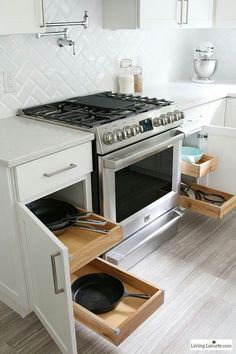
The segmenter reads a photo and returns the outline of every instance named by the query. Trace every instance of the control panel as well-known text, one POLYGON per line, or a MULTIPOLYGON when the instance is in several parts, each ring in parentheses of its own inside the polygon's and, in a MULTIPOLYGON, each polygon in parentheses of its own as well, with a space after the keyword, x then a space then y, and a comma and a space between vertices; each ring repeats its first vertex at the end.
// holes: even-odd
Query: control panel
MULTIPOLYGON (((119 128, 114 129, 114 131, 108 131, 104 133, 103 138, 103 142, 107 145, 111 145, 118 142, 135 137, 136 135, 151 132, 151 131, 166 127, 166 129, 161 129, 160 132, 168 129, 168 125, 172 124, 184 119, 184 112, 177 110, 169 112, 151 118, 150 117, 139 121, 135 124, 122 126, 119 128)), ((170 125, 169 130, 172 127, 170 125)))

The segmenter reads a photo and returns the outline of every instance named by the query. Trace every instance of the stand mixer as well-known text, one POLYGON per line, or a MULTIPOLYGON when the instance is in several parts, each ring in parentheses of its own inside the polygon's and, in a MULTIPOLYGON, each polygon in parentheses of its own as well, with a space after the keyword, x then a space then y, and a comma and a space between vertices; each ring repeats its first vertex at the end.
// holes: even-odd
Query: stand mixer
POLYGON ((217 66, 217 60, 212 58, 213 54, 214 47, 213 47, 212 43, 207 43, 207 42, 199 45, 196 50, 197 56, 197 58, 193 60, 194 66, 194 70, 197 76, 193 78, 192 82, 201 83, 214 83, 215 81, 211 79, 212 75, 215 73, 217 66))

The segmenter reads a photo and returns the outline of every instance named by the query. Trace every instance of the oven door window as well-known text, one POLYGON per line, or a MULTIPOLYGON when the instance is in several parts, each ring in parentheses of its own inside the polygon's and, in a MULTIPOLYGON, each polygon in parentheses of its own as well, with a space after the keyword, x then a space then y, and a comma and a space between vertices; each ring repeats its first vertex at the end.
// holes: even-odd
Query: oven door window
POLYGON ((137 163, 131 165, 116 172, 115 174, 116 196, 116 218, 117 222, 120 222, 156 201, 172 191, 173 152, 173 146, 160 152, 150 157, 144 159, 137 163))

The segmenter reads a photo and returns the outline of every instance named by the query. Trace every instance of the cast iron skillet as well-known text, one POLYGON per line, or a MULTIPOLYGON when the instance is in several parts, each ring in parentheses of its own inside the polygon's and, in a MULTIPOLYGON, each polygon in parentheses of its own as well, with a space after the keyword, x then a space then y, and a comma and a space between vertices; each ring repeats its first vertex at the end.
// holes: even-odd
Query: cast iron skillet
POLYGON ((41 199, 30 203, 27 206, 40 220, 44 225, 56 235, 58 236, 62 234, 67 231, 68 227, 73 225, 81 229, 90 230, 99 233, 108 234, 112 231, 103 229, 96 228, 96 226, 103 226, 107 223, 105 221, 101 221, 94 219, 79 219, 79 217, 85 217, 90 216, 93 212, 81 212, 76 208, 72 205, 63 201, 57 200, 50 198, 45 199, 41 199))
POLYGON ((144 299, 146 300, 150 298, 150 295, 146 294, 132 294, 125 291, 123 283, 117 278, 106 273, 91 273, 83 276, 74 281, 71 286, 72 292, 72 297, 73 301, 79 304, 92 312, 96 314, 109 312, 118 306, 119 302, 125 297, 132 297, 144 299))
POLYGON ((37 217, 40 221, 52 231, 64 229, 71 224, 71 222, 84 213, 81 213, 72 205, 63 201, 56 200, 51 198, 46 199, 42 199, 31 202, 27 206, 37 217))

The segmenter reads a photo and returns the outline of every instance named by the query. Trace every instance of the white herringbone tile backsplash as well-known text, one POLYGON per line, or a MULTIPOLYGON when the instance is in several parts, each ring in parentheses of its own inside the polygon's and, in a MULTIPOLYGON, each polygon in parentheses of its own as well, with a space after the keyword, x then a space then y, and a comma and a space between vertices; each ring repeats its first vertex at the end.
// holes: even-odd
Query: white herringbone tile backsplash
MULTIPOLYGON (((199 36, 204 36, 205 30, 200 33, 196 30, 167 30, 145 31, 141 30, 111 31, 102 29, 102 0, 47 0, 47 21, 81 20, 85 9, 89 14, 90 24, 89 29, 85 30, 81 27, 74 27, 69 30, 71 38, 76 41, 76 56, 72 55, 72 49, 68 47, 59 48, 56 43, 57 37, 49 37, 37 39, 35 35, 22 35, 0 36, 0 118, 14 114, 18 108, 47 102, 84 94, 105 90, 117 90, 117 82, 118 64, 120 59, 126 57, 132 58, 135 64, 138 56, 144 72, 144 86, 180 80, 188 80, 192 72, 192 61, 193 49, 199 36), (11 70, 16 74, 17 92, 12 94, 5 94, 3 90, 3 78, 1 73, 5 70, 11 70)), ((205 31, 209 35, 210 31, 205 31)))

